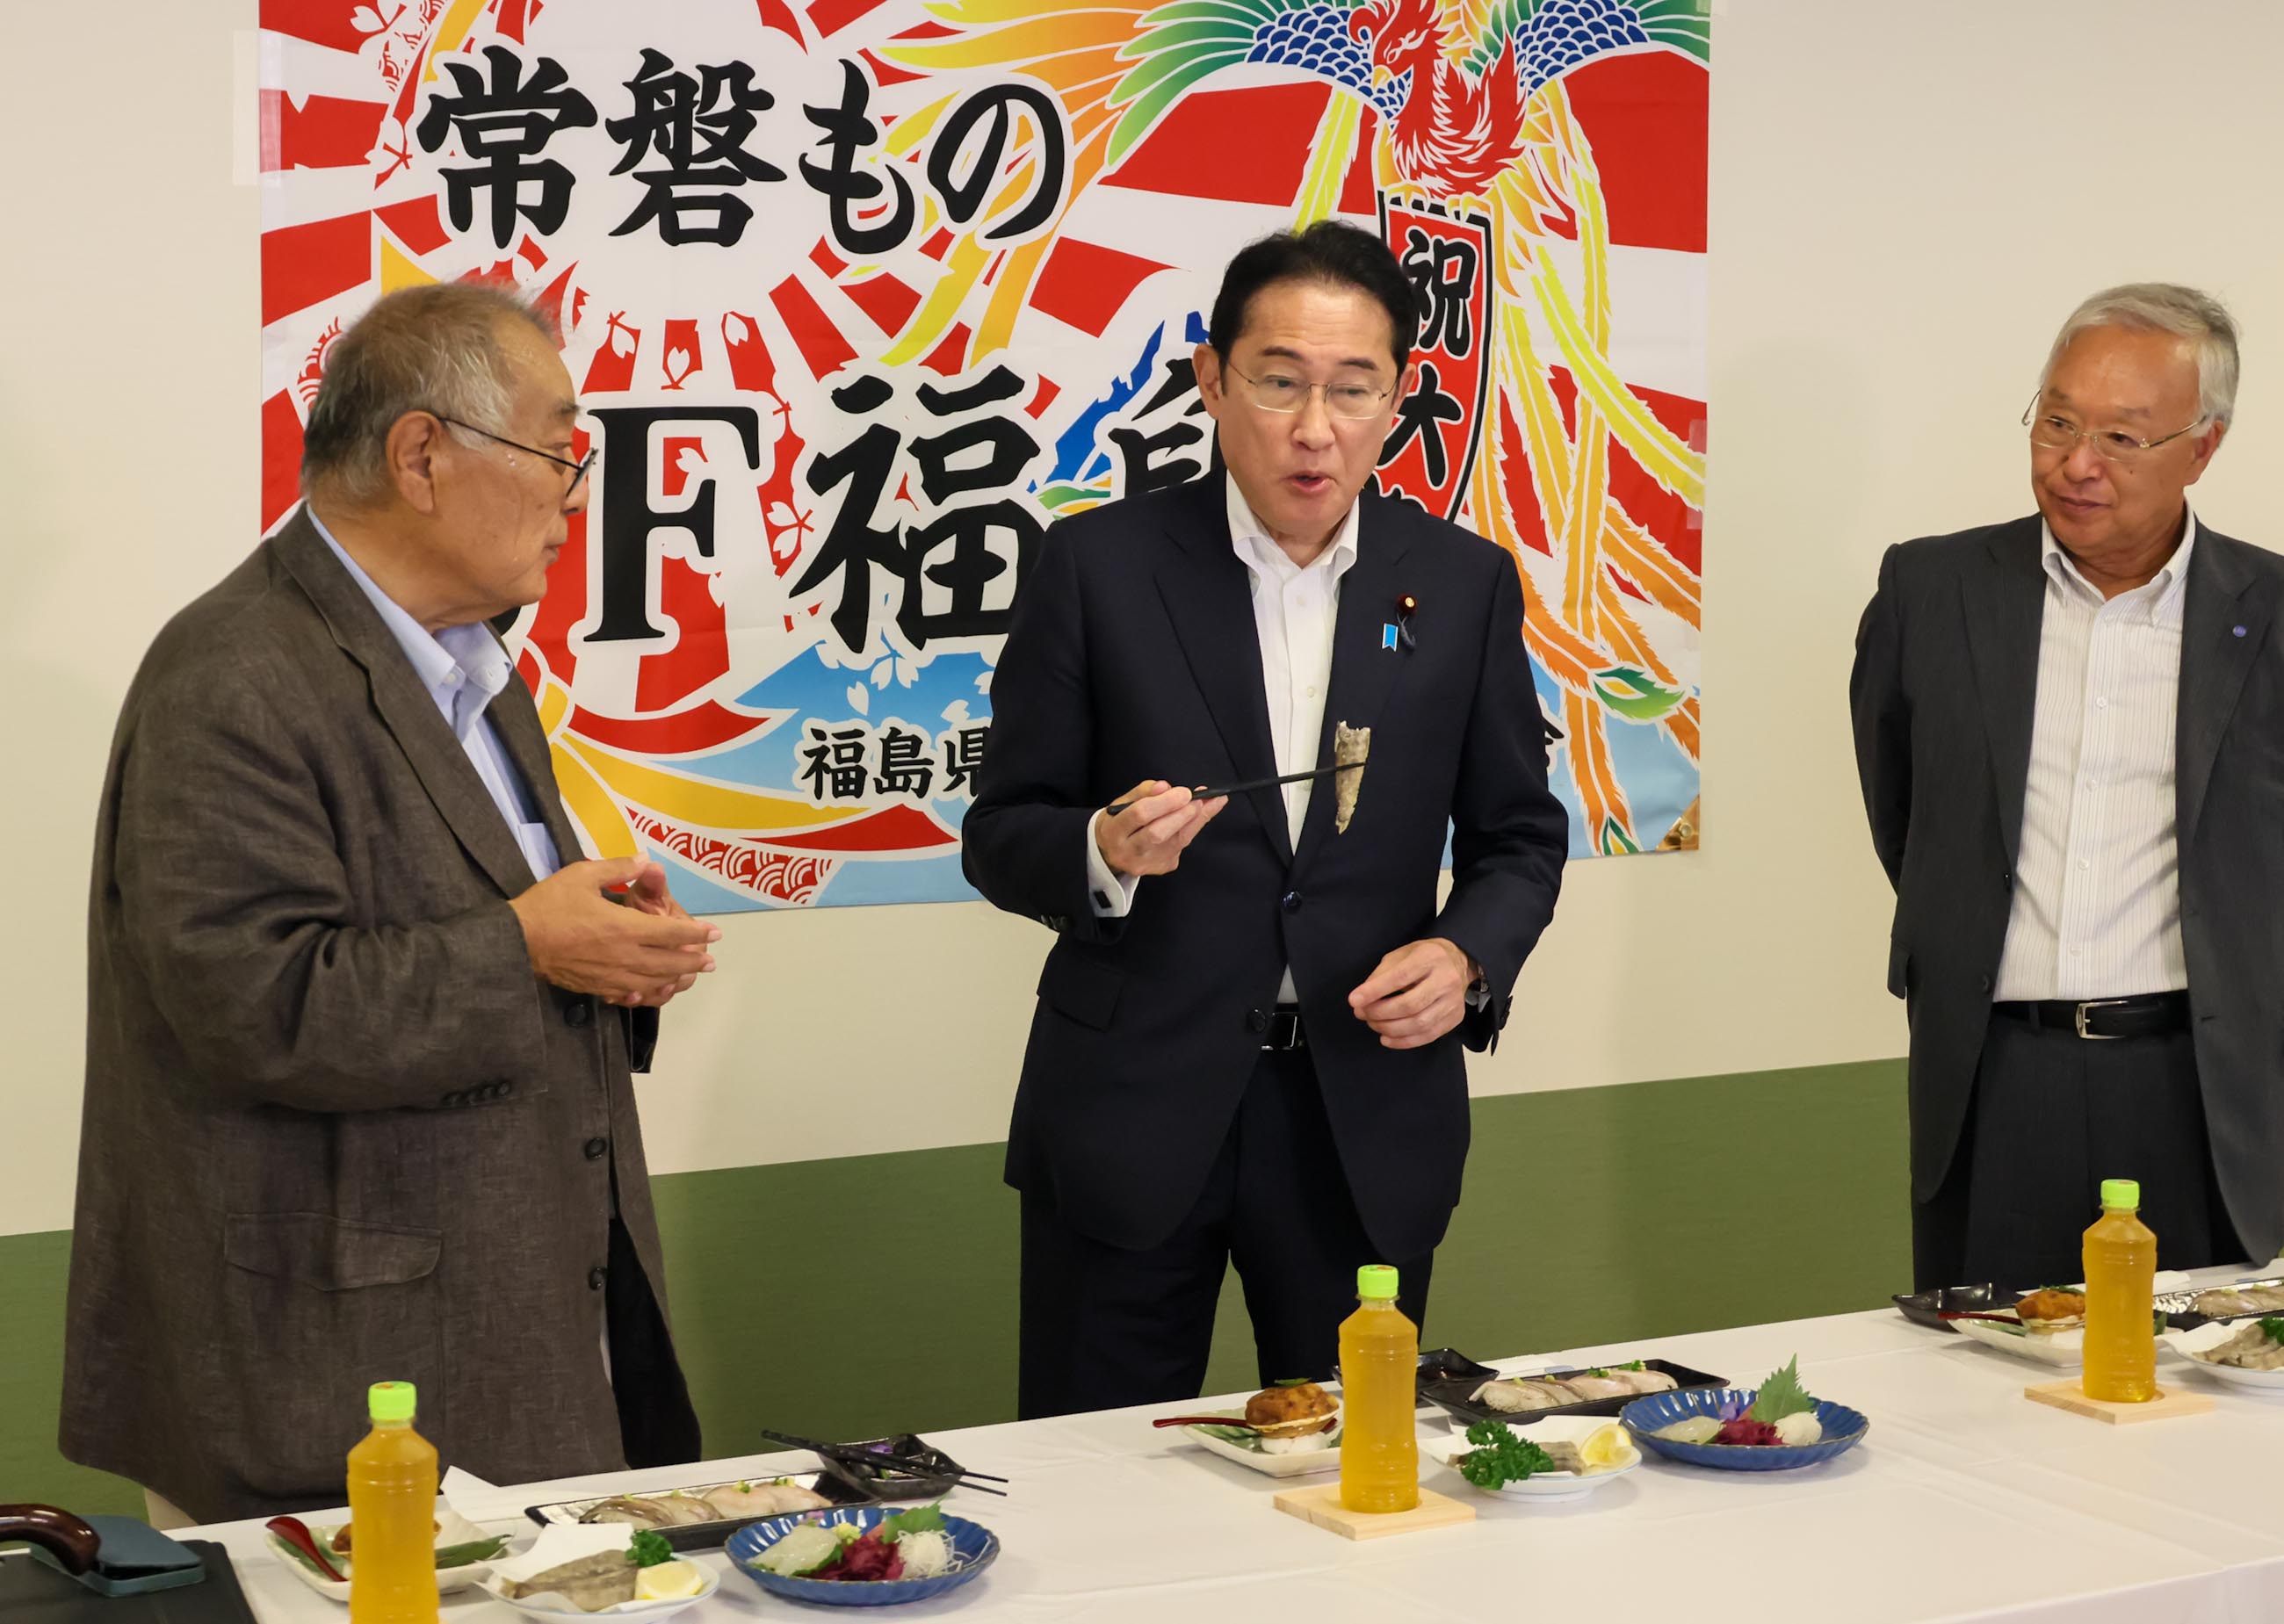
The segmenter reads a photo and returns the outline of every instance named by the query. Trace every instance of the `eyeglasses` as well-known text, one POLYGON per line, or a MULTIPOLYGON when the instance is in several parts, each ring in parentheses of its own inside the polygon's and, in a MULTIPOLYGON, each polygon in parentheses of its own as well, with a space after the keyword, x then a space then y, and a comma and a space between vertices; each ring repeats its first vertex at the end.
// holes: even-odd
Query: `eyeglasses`
POLYGON ((1349 420, 1373 418, 1393 390, 1356 383, 1315 384, 1273 374, 1255 379, 1225 364, 1225 370, 1245 382, 1253 404, 1263 410, 1282 415, 1300 412, 1313 392, 1323 390, 1330 415, 1349 420))
POLYGON ((2163 436, 2143 440, 2120 431, 2083 430, 2067 418, 2053 413, 2038 414, 2038 397, 2035 396, 2021 419, 2029 428, 2033 445, 2045 449, 2072 451, 2079 440, 2088 441, 2100 458, 2114 464, 2131 465, 2148 451, 2203 427, 2211 418, 2204 415, 2185 427, 2163 436))
POLYGON ((573 476, 564 496, 566 502, 575 493, 599 456, 599 449, 591 449, 585 457, 575 463, 545 451, 517 442, 487 430, 441 413, 431 413, 441 421, 518 450, 522 451, 572 471, 573 476))

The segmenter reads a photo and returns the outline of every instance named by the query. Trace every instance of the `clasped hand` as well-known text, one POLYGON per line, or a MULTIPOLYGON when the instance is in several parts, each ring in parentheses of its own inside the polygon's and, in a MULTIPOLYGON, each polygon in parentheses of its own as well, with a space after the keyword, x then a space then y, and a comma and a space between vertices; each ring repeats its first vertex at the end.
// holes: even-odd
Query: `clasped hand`
POLYGON ((692 918, 669 892, 663 867, 645 858, 629 857, 572 863, 512 900, 535 971, 550 984, 627 1007, 661 1006, 716 966, 706 949, 721 936, 718 927, 692 918), (622 902, 609 899, 606 889, 627 886, 622 902))

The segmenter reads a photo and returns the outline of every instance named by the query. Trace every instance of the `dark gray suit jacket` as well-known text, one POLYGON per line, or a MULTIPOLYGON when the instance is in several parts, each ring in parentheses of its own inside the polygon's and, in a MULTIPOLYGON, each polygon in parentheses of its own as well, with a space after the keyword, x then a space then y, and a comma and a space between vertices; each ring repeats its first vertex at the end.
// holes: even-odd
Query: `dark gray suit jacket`
MULTIPOLYGON (((450 1462, 502 1483, 621 1468, 620 1427, 598 1348, 612 1189, 653 1284, 663 1278, 630 1075, 630 1024, 617 1011, 537 981, 508 899, 533 882, 512 832, 395 641, 304 515, 298 514, 217 587, 174 618, 148 651, 121 710, 99 810, 90 919, 87 1071, 67 1320, 61 1444, 69 1458, 136 1479, 204 1519, 249 1517, 342 1502, 345 1453, 363 1433, 364 1385, 388 1378, 418 1383, 420 1427, 450 1462)), ((489 712, 567 858, 577 855, 528 690, 513 680, 489 712)))
MULTIPOLYGON (((1891 547, 1860 627, 1850 692, 1859 771, 1876 850, 1897 893, 1889 972, 1889 991, 1908 1000, 1912 1172, 1915 1197, 1928 1199, 1943 1183, 1965 1121, 2008 919, 2030 760, 2045 586, 2037 517, 1891 547)), ((2284 648, 2271 632, 2284 558, 2200 526, 2186 578, 2176 746, 2178 884, 2197 1060, 2220 1186, 2241 1238, 2263 1260, 2284 1245, 2284 648)))

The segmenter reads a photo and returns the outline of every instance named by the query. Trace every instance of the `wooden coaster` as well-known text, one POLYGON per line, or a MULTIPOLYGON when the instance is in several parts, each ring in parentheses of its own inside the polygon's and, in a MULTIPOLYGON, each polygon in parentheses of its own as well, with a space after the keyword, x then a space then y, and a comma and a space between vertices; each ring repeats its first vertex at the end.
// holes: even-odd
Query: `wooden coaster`
POLYGON ((2024 1395, 2032 1401, 2114 1425, 2125 1425, 2210 1412, 2215 1408, 2211 1396, 2203 1393, 2158 1388, 2156 1396, 2148 1401, 2129 1403, 2093 1399, 2085 1394, 2078 1378, 2025 1387, 2024 1395))
POLYGON ((1354 1512, 1343 1508, 1337 1482, 1278 1493, 1272 1501, 1278 1510, 1352 1540, 1365 1540, 1475 1521, 1474 1507, 1422 1487, 1417 1507, 1402 1512, 1375 1514, 1354 1512))

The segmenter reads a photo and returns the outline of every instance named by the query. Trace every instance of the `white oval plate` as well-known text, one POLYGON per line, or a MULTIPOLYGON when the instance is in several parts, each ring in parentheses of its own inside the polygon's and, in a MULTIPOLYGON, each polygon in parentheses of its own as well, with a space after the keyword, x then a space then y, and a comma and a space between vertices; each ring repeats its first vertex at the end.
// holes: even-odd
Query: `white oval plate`
POLYGON ((1950 1322, 1959 1333, 1972 1340, 2026 1360, 2073 1370, 2084 1362, 2084 1330, 2082 1326, 2054 1332, 2032 1332, 1991 1321, 1959 1319, 1950 1322))
MULTIPOLYGON (((1613 1480, 1631 1472, 1642 1464, 1639 1451, 1628 1464, 1585 1476, 1567 1472, 1534 1473, 1531 1477, 1489 1489, 1470 1483, 1479 1492, 1514 1500, 1563 1501, 1581 1499, 1613 1480)), ((1456 1459, 1477 1448, 1460 1433, 1422 1441, 1422 1452, 1458 1473, 1456 1459)))
MULTIPOLYGON (((1315 1474, 1339 1470, 1341 1456, 1337 1444, 1321 1449, 1271 1454, 1220 1438, 1200 1425, 1182 1428, 1184 1433, 1210 1452, 1270 1476, 1282 1478, 1315 1474)), ((1241 1417, 1232 1416, 1232 1422, 1241 1421, 1241 1417)))
POLYGON ((2258 1391, 2272 1396, 2284 1396, 2284 1370, 2262 1370, 2210 1362, 2199 1356, 2204 1350, 2233 1338, 2243 1322, 2210 1322, 2192 1331, 2167 1330, 2163 1339, 2170 1349, 2204 1376, 2234 1386, 2258 1391))

